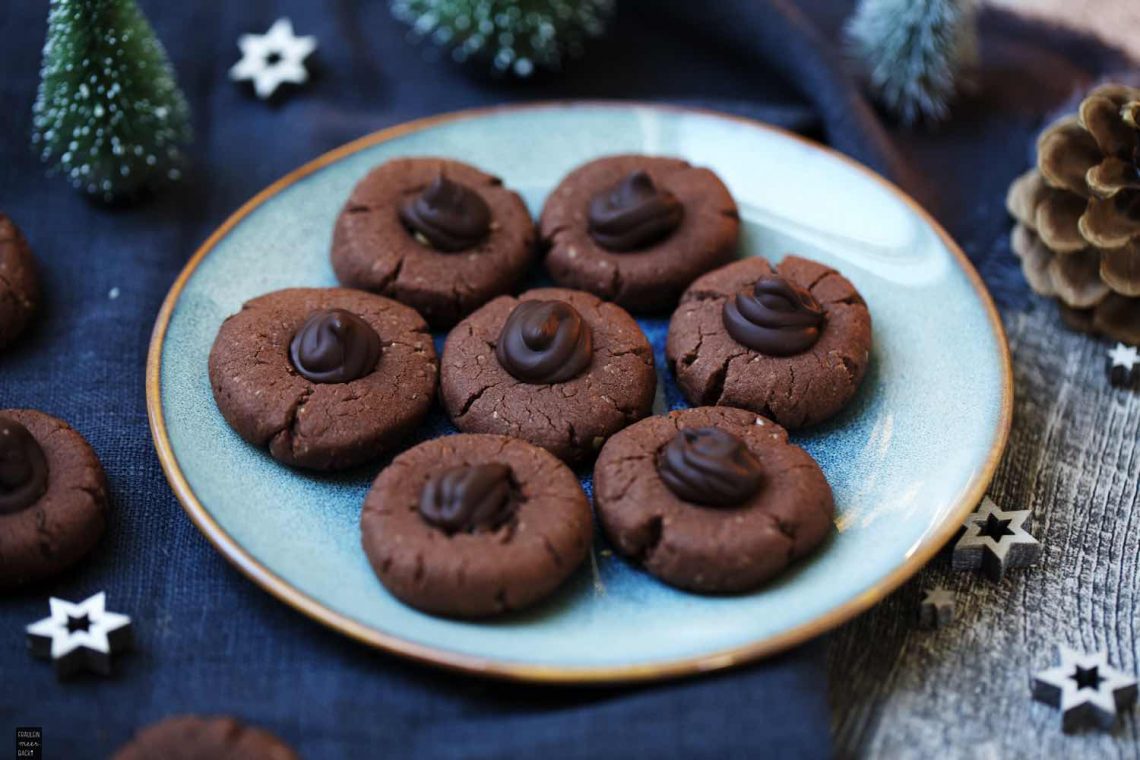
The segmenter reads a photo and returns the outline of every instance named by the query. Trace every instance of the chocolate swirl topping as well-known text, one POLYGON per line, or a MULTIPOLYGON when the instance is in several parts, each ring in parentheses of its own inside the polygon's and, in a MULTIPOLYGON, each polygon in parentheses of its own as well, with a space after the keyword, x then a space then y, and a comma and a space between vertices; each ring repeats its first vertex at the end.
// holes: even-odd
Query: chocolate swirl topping
POLYGON ((374 372, 381 353, 381 341, 374 329, 356 314, 340 309, 313 311, 291 341, 290 354, 294 366, 303 377, 315 383, 346 383, 374 372))
POLYGON ((496 348, 496 355, 500 364, 514 377, 524 382, 534 384, 560 383, 573 378, 579 374, 590 364, 593 352, 591 328, 571 305, 562 301, 547 301, 532 300, 520 302, 512 311, 501 330, 496 348))
POLYGON ((739 294, 724 303, 723 322, 728 332, 738 343, 761 353, 776 356, 788 356, 804 352, 818 340, 825 317, 822 307, 809 291, 778 275, 761 277, 755 284, 753 295, 739 294))
POLYGON ((432 183, 420 193, 406 201, 399 209, 399 216, 404 225, 413 233, 418 233, 435 249, 445 252, 458 252, 475 246, 485 238, 490 230, 491 214, 489 207, 483 198, 468 186, 451 180, 440 173, 432 183))
POLYGON ((666 237, 678 227, 683 215, 683 206, 671 192, 658 188, 645 171, 634 171, 616 184, 596 194, 589 203, 587 222, 589 235, 600 245, 612 251, 628 251, 645 247, 666 237))
POLYGON ((510 519, 517 509, 517 502, 512 496, 510 466, 493 463, 478 465, 463 465, 449 468, 432 476, 425 485, 420 495, 419 512, 426 522, 448 533, 488 531, 493 530, 510 519))
POLYGON ((659 476, 669 489, 684 501, 715 507, 729 507, 741 505, 758 491, 762 478, 760 462, 738 437, 717 428, 704 427, 683 429, 660 451, 657 464, 659 476))
POLYGON ((11 418, 0 416, 0 514, 16 513, 36 503, 47 489, 48 473, 47 461, 42 448, 26 427, 11 418))

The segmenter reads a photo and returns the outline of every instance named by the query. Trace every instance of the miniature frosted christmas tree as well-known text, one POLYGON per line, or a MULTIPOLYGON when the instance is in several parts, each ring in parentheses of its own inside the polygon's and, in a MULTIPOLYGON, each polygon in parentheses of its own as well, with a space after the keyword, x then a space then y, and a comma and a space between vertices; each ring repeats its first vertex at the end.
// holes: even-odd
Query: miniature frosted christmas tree
POLYGON ((936 121, 946 117, 949 102, 955 94, 967 69, 975 63, 977 55, 976 0, 862 0, 847 27, 848 44, 866 69, 872 90, 884 107, 907 125, 921 120, 936 121))
POLYGON ((427 38, 442 47, 449 48, 457 61, 486 57, 497 72, 509 72, 521 77, 529 76, 536 67, 554 69, 559 68, 564 57, 578 55, 585 39, 600 35, 613 8, 614 0, 392 0, 391 6, 394 17, 412 26, 411 35, 416 40, 427 38))
POLYGON ((33 144, 40 152, 43 160, 65 176, 75 188, 109 202, 137 195, 142 190, 180 177, 183 160, 182 148, 190 139, 188 107, 176 83, 164 49, 134 0, 52 0, 39 89, 34 108, 33 144))

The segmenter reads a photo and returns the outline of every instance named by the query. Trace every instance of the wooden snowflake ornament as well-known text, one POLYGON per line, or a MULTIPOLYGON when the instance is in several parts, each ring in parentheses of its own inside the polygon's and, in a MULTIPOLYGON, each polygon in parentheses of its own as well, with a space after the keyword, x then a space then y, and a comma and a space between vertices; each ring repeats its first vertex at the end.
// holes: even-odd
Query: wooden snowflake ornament
POLYGON ((251 81, 259 99, 268 100, 284 82, 300 85, 308 81, 308 72, 304 64, 305 59, 318 47, 314 36, 295 36, 291 21, 285 17, 277 20, 264 35, 248 34, 240 36, 238 44, 243 56, 229 71, 230 78, 235 81, 251 81))
POLYGON ((1027 510, 1003 511, 987 496, 977 511, 969 516, 964 525, 965 531, 953 549, 952 565, 955 570, 981 570, 993 580, 1000 581, 1008 568, 1032 564, 1040 554, 1040 543, 1024 529, 1024 525, 1031 513, 1027 510))
POLYGON ((1032 683, 1033 698, 1062 710, 1062 731, 1069 733, 1086 726, 1113 729, 1119 714, 1133 705, 1137 698, 1137 679, 1109 666, 1105 652, 1083 654, 1064 646, 1059 646, 1060 664, 1035 674, 1032 683))
POLYGON ((84 669, 104 675, 110 675, 113 655, 130 647, 132 640, 130 617, 105 610, 105 592, 101 592, 77 604, 53 597, 49 600, 51 615, 26 627, 28 646, 33 655, 53 661, 58 677, 63 678, 84 669))

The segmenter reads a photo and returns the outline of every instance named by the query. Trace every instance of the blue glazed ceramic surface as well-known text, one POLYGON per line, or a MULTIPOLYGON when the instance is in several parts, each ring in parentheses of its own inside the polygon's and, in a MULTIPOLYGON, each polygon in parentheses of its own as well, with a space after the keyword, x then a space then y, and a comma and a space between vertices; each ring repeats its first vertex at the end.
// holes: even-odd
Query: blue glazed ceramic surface
MULTIPOLYGON (((346 618, 360 632, 375 632, 380 645, 474 670, 544 668, 572 680, 576 672, 623 676, 715 667, 783 646, 841 622, 914 572, 981 495, 1005 440, 1010 403, 1007 355, 990 303, 946 241, 906 199, 852 163, 780 132, 712 114, 623 105, 582 104, 495 111, 436 122, 348 152, 268 196, 215 242, 174 297, 167 331, 156 331, 158 382, 151 410, 165 422, 169 448, 163 463, 185 480, 181 500, 216 523, 213 541, 254 576, 278 576, 278 596, 308 597, 308 612, 344 629, 346 618), (677 155, 717 171, 739 202, 744 224, 742 253, 778 259, 792 251, 837 266, 860 288, 873 314, 875 344, 871 369, 855 402, 837 420, 794 438, 820 462, 836 494, 836 534, 819 552, 764 589, 739 597, 701 597, 670 589, 610 553, 599 536, 591 560, 553 599, 535 610, 490 622, 468 623, 431 618, 395 601, 376 580, 360 547, 358 520, 362 499, 379 465, 336 477, 316 477, 281 466, 232 432, 214 405, 207 375, 207 355, 221 322, 247 299, 282 287, 335 285, 327 254, 335 217, 352 187, 370 168, 396 155, 433 154, 465 160, 501 176, 538 213, 545 196, 568 170, 589 159, 616 151, 677 155)), ((642 319, 641 324, 654 346, 659 376, 658 411, 685 405, 664 363, 665 319, 642 319)), ((454 431, 437 410, 422 438, 454 431)))

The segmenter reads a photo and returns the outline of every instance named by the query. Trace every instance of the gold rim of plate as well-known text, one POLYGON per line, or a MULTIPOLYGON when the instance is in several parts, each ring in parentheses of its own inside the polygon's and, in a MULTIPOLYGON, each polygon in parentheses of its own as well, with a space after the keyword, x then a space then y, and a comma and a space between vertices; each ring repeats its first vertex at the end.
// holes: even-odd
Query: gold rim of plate
POLYGON ((746 118, 705 109, 631 101, 567 101, 498 106, 466 110, 418 119, 372 133, 326 153, 277 180, 240 207, 197 250, 172 285, 157 316, 149 348, 146 371, 146 389, 149 424, 157 454, 172 491, 197 528, 224 557, 253 582, 299 612, 362 643, 422 663, 469 674, 514 681, 571 684, 629 683, 667 679, 726 669, 782 652, 843 624, 879 602, 918 571, 949 540, 984 496, 1008 442, 1013 410, 1013 386, 1011 358, 1002 322, 989 293, 970 261, 950 236, 917 202, 893 184, 851 158, 781 128, 746 118), (697 114, 727 120, 775 133, 832 156, 880 184, 929 224, 954 256, 981 300, 1000 348, 1002 368, 1002 399, 997 433, 982 468, 973 477, 962 497, 942 522, 902 563, 873 587, 815 619, 784 632, 742 646, 670 662, 596 667, 563 667, 504 662, 421 645, 374 629, 331 609, 297 589, 260 563, 220 527, 196 496, 185 477, 170 445, 161 400, 161 361, 165 337, 174 308, 188 280, 217 243, 257 207, 282 190, 331 163, 371 146, 443 124, 507 112, 580 106, 599 108, 634 108, 697 114))

